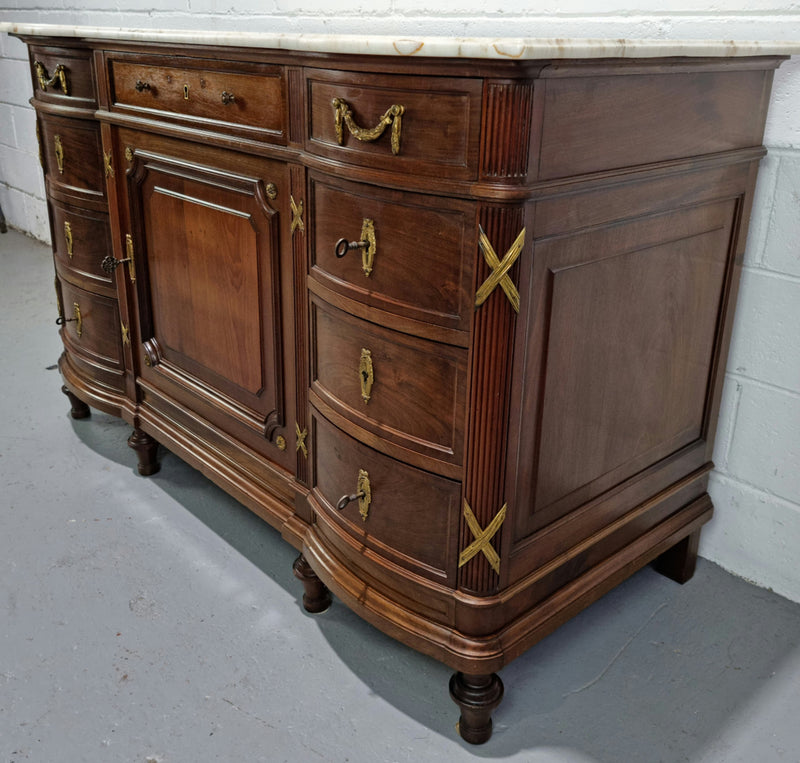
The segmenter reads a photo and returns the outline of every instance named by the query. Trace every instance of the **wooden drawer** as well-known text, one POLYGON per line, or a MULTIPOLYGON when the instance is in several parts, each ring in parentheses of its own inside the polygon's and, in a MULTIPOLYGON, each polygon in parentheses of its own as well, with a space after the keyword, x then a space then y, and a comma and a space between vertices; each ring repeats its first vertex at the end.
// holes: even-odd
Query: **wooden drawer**
POLYGON ((106 292, 110 297, 114 295, 113 277, 102 270, 101 261, 112 252, 108 215, 56 201, 50 201, 50 212, 54 256, 62 272, 66 271, 70 273, 70 280, 76 281, 86 288, 106 292))
POLYGON ((363 184, 351 183, 323 175, 312 174, 310 181, 312 217, 311 277, 322 285, 350 299, 417 322, 420 336, 432 325, 462 333, 461 342, 466 342, 473 300, 471 295, 472 257, 463 254, 477 249, 474 205, 468 202, 393 191, 363 184), (337 240, 360 241, 366 221, 372 221, 375 239, 371 273, 367 275, 364 268, 364 249, 353 249, 340 258, 335 252, 337 240))
POLYGON ((194 59, 181 59, 179 66, 174 59, 163 59, 163 64, 154 59, 148 63, 137 56, 137 60, 113 59, 109 62, 112 106, 152 112, 161 112, 160 116, 176 116, 192 119, 207 126, 214 122, 251 127, 285 140, 286 108, 286 87, 282 68, 274 66, 236 64, 237 70, 233 70, 231 64, 194 59))
POLYGON ((312 413, 312 454, 314 470, 314 496, 328 518, 369 548, 394 562, 432 579, 443 580, 452 569, 455 552, 455 538, 461 489, 460 483, 412 467, 380 454, 348 436, 318 415, 312 413), (360 471, 366 472, 371 496, 365 520, 358 500, 349 501, 341 510, 336 508, 341 498, 358 492, 360 471))
POLYGON ((91 293, 72 284, 62 278, 57 280, 57 290, 60 301, 59 313, 65 320, 61 331, 63 343, 69 352, 95 368, 102 368, 121 373, 123 369, 121 327, 117 301, 111 298, 91 293))
POLYGON ((105 198, 105 181, 102 160, 102 148, 99 124, 88 121, 64 118, 40 114, 41 147, 46 171, 46 178, 51 189, 71 195, 92 198, 105 198))
POLYGON ((308 69, 306 75, 308 110, 307 150, 330 158, 359 165, 421 175, 465 179, 476 177, 477 170, 482 88, 481 79, 365 74, 352 72, 308 69), (372 139, 382 122, 387 122, 379 137, 372 139))
MULTIPOLYGON (((397 446, 394 450, 399 457, 408 449, 450 466, 446 473, 457 478, 463 458, 464 416, 466 405, 467 352, 463 349, 435 343, 392 331, 354 318, 312 298, 311 307, 311 382, 313 392, 338 413, 373 435, 397 446)), ((438 471, 443 465, 423 462, 423 466, 438 471)))
POLYGON ((91 60, 91 51, 87 49, 49 46, 30 46, 30 62, 35 100, 46 101, 82 108, 94 108, 96 104, 96 91, 91 60))

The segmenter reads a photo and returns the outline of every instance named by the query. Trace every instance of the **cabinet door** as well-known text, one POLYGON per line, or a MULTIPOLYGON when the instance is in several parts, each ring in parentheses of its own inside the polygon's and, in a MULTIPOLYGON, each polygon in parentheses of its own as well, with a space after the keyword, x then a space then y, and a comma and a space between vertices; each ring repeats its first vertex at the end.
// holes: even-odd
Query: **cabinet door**
POLYGON ((197 149, 146 138, 133 153, 128 179, 142 362, 138 375, 140 386, 146 391, 165 394, 185 408, 195 411, 223 430, 252 442, 277 440, 277 429, 284 424, 287 363, 282 354, 281 281, 279 206, 273 203, 281 186, 288 198, 288 170, 282 163, 208 151, 199 156, 210 164, 196 162, 197 149))

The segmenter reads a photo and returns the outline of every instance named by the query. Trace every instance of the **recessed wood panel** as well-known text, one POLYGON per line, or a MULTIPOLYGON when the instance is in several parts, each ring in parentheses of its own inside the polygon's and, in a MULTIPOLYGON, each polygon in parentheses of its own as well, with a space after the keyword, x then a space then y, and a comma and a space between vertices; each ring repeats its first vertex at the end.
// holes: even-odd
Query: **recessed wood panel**
POLYGON ((540 384, 526 395, 537 415, 521 438, 529 448, 517 478, 525 484, 520 495, 529 511, 520 524, 529 531, 553 521, 685 446, 705 437, 707 402, 716 347, 722 297, 729 260, 736 202, 732 200, 610 226, 575 235, 542 240, 535 243, 537 313, 536 326, 540 344, 532 348, 531 359, 538 362, 540 384))
POLYGON ((142 375, 155 383, 176 384, 185 391, 229 409, 240 421, 266 434, 280 409, 282 366, 280 348, 279 279, 275 212, 268 206, 261 180, 139 152, 135 155, 130 180, 134 217, 134 245, 137 261, 137 284, 142 322, 142 336, 149 366, 142 369, 142 375))

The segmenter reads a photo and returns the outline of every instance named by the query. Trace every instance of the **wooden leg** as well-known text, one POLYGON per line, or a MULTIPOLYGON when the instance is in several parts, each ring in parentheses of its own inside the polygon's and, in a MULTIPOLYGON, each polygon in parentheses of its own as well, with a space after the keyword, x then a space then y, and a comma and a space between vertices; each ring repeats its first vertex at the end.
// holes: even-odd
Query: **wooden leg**
POLYGON ((305 590, 302 601, 305 611, 315 614, 325 612, 331 605, 333 599, 329 590, 314 572, 302 554, 293 563, 293 573, 302 583, 305 590))
POLYGON ((492 732, 492 713, 502 700, 504 689, 502 681, 497 674, 479 675, 471 675, 458 672, 451 677, 449 688, 451 697, 461 710, 458 728, 459 733, 464 740, 472 744, 482 744, 490 739, 492 732))
POLYGON ((700 530, 698 529, 658 557, 653 564, 654 568, 663 575, 681 584, 690 580, 695 572, 700 535, 700 530))
POLYGON ((82 419, 90 416, 90 411, 89 407, 69 390, 66 386, 62 386, 61 390, 68 398, 70 402, 71 408, 70 412, 73 419, 82 419))
POLYGON ((135 428, 128 440, 128 445, 137 452, 138 460, 138 470, 141 475, 145 476, 149 476, 158 472, 160 468, 160 464, 157 458, 158 442, 140 429, 135 428))

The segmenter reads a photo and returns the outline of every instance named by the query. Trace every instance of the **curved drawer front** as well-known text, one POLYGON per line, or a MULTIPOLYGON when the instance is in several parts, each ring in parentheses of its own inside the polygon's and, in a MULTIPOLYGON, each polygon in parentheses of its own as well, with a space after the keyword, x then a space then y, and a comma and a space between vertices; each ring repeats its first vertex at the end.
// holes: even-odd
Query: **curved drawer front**
POLYGON ((95 368, 100 368, 121 373, 123 369, 121 327, 117 300, 92 293, 75 286, 63 279, 59 279, 57 288, 60 299, 60 315, 65 319, 62 330, 62 339, 69 352, 95 368))
POLYGON ((90 50, 35 45, 30 48, 30 62, 35 100, 46 101, 81 108, 94 108, 96 104, 96 95, 90 50))
POLYGON ((434 343, 391 331, 351 317, 312 298, 311 309, 311 389, 338 413, 377 436, 405 448, 453 465, 461 464, 463 459, 464 417, 466 402, 467 350, 434 343))
POLYGON ((479 79, 370 74, 308 69, 306 79, 309 114, 307 147, 310 151, 336 160, 393 171, 459 179, 475 178, 477 171, 482 84, 479 79))
POLYGON ((452 568, 451 559, 455 552, 454 535, 456 530, 461 487, 460 483, 414 468, 378 453, 346 435, 324 419, 314 415, 312 421, 315 498, 325 511, 328 518, 370 549, 395 562, 427 577, 442 581, 446 578, 446 571, 452 568), (337 505, 342 497, 356 494, 365 487, 371 496, 367 507, 357 497, 338 510, 337 505))
POLYGON ((253 73, 230 70, 227 65, 196 59, 184 59, 180 65, 159 65, 113 58, 109 63, 113 105, 152 112, 162 112, 162 116, 177 116, 197 119, 212 127, 214 122, 252 127, 277 136, 285 137, 286 94, 282 67, 251 66, 253 73))
POLYGON ((461 253, 475 250, 474 207, 471 203, 391 191, 368 185, 344 182, 327 176, 313 174, 310 180, 313 222, 313 236, 311 252, 311 278, 341 295, 373 307, 420 322, 468 333, 472 305, 471 294, 472 262, 461 253), (368 246, 353 248, 340 257, 336 253, 337 242, 344 237, 349 243, 366 242, 368 246), (374 242, 365 241, 371 236, 367 228, 372 228, 374 242))
POLYGON ((86 288, 99 288, 112 296, 114 287, 112 276, 102 270, 101 263, 105 257, 112 253, 109 223, 107 215, 56 201, 51 201, 50 205, 52 225, 54 255, 63 273, 68 271, 70 280, 76 281, 86 288))
POLYGON ((47 181, 51 188, 66 193, 96 199, 105 197, 105 181, 102 163, 102 149, 99 124, 83 120, 69 119, 40 114, 42 154, 45 164, 47 181))

